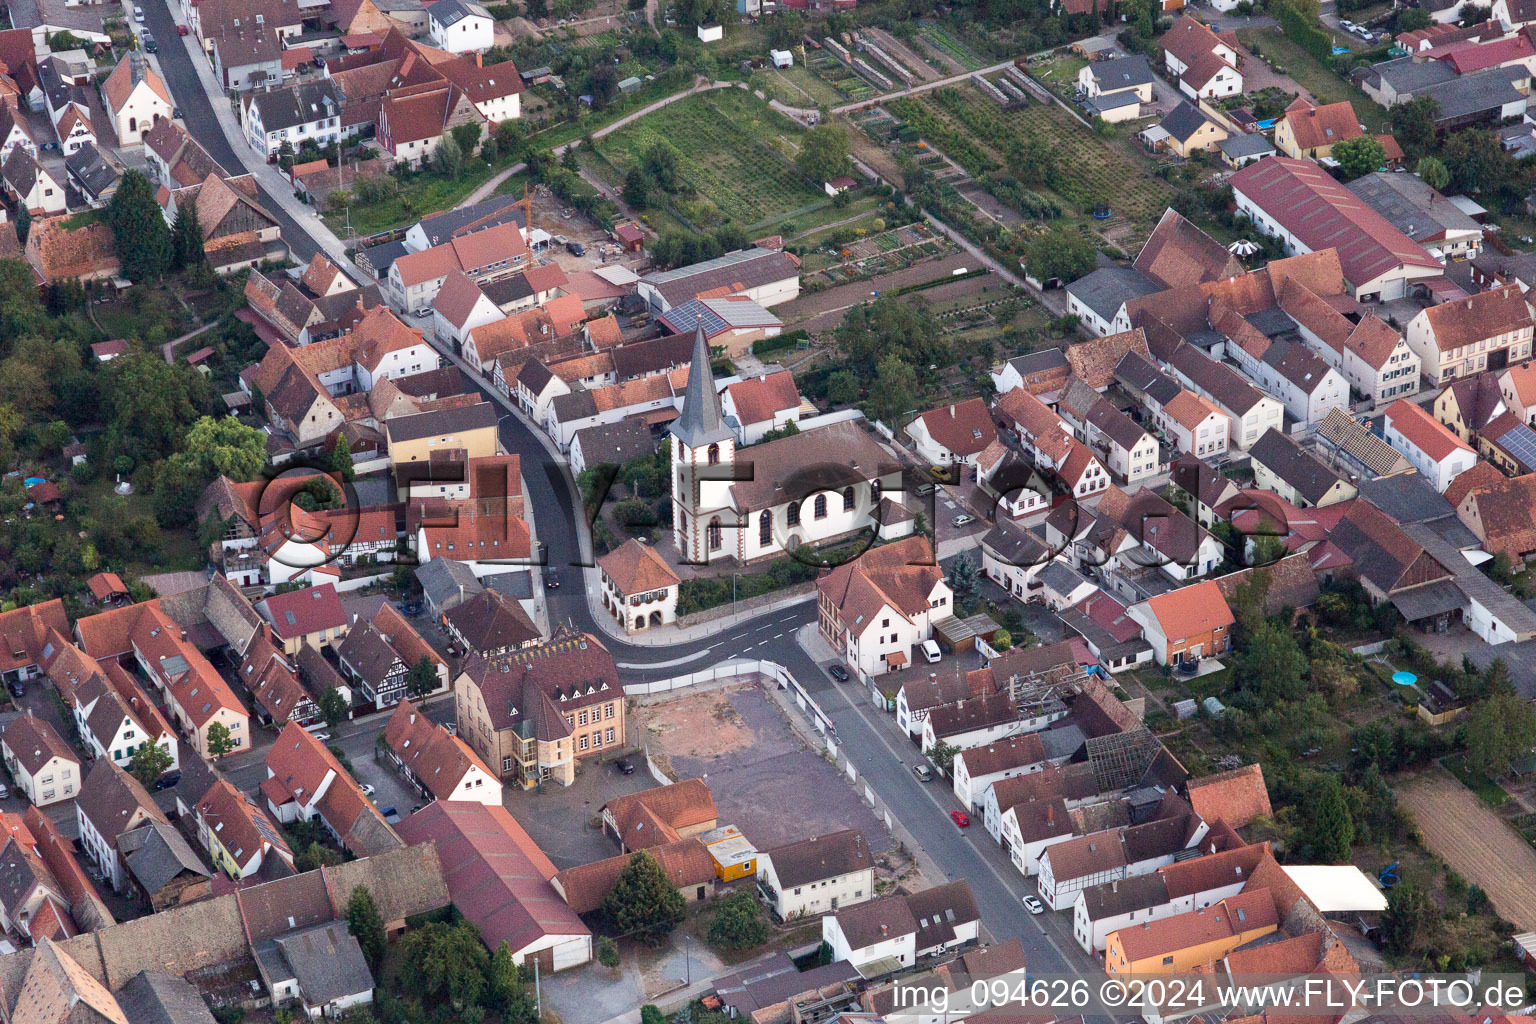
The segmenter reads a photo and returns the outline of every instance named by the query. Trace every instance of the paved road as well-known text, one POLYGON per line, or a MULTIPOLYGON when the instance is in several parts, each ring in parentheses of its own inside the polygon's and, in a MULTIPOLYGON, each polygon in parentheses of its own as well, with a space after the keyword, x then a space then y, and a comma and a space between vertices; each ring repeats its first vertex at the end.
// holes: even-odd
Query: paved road
MULTIPOLYGON (((261 162, 254 152, 242 144, 237 151, 226 137, 187 46, 178 35, 169 3, 142 4, 147 24, 161 44, 156 55, 161 74, 182 112, 186 129, 224 168, 232 173, 248 170, 247 157, 254 163, 261 162)), ((301 225, 268 190, 259 184, 262 204, 279 223, 283 240, 288 244, 297 260, 307 262, 320 248, 306 227, 301 225)))
MULTIPOLYGON (((952 878, 969 878, 988 929, 996 938, 1020 937, 1034 974, 1092 970, 1092 962, 1074 948, 1057 918, 1033 918, 1021 909, 1018 897, 1029 889, 983 830, 958 831, 948 819, 944 791, 918 783, 907 767, 916 750, 898 748, 881 731, 872 711, 856 705, 847 692, 835 686, 794 637, 798 627, 815 621, 814 605, 806 602, 740 621, 724 618, 719 632, 704 639, 662 647, 633 645, 604 636, 628 681, 662 678, 736 656, 767 658, 783 664, 824 705, 855 765, 925 851, 952 878)), ((550 565, 563 567, 581 564, 581 538, 568 471, 516 416, 503 418, 500 437, 506 450, 522 457, 528 501, 550 565)), ((162 48, 161 71, 182 107, 189 130, 229 169, 246 166, 245 153, 237 153, 225 137, 186 48, 172 44, 162 48)), ((582 586, 572 585, 548 593, 550 620, 599 633, 582 586)), ((355 761, 371 756, 372 740, 386 720, 381 715, 337 729, 338 741, 355 761)), ((309 231, 315 225, 299 223, 274 202, 268 205, 297 256, 306 259, 321 248, 309 231)), ((255 759, 227 764, 232 779, 242 787, 259 783, 265 771, 255 759)), ((154 4, 145 8, 152 30, 168 41, 175 39, 174 22, 165 6, 154 4)), ((574 584, 582 578, 579 570, 562 573, 574 584)), ((487 397, 505 406, 503 396, 487 392, 487 397)), ((445 715, 450 711, 445 700, 437 710, 445 715)))

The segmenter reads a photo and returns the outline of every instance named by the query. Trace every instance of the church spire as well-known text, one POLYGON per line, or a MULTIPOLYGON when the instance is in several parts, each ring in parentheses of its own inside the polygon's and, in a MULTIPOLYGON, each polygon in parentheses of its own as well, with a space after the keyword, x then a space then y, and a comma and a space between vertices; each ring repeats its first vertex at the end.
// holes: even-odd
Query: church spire
POLYGON ((709 347, 699 315, 693 355, 680 416, 671 425, 669 432, 688 448, 695 449, 734 437, 733 432, 724 425, 719 395, 715 388, 710 362, 709 347))

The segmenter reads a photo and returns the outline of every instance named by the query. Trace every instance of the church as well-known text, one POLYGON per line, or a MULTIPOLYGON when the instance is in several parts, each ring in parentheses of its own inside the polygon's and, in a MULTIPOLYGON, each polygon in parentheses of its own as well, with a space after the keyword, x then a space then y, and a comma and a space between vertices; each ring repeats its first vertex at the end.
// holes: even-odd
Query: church
POLYGON ((911 515, 903 508, 901 465, 853 420, 829 424, 737 451, 734 432, 723 416, 721 402, 710 372, 710 351, 701 324, 696 335, 693 357, 680 415, 668 429, 672 439, 674 544, 686 563, 703 564, 730 558, 741 564, 784 554, 803 544, 817 544, 849 537, 873 526, 884 539, 912 529, 911 515))

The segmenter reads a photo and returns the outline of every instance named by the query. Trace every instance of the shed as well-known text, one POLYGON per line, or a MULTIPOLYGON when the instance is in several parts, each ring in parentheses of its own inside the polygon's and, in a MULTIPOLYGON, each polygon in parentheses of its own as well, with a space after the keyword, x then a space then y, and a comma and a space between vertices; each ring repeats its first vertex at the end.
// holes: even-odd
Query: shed
POLYGON ((619 82, 618 87, 621 93, 630 93, 639 89, 643 84, 643 79, 637 76, 632 76, 619 82))
POLYGON ((1214 696, 1206 697, 1202 702, 1202 706, 1206 712, 1214 718, 1219 718, 1223 716, 1226 710, 1224 705, 1214 696))
POLYGON ((1193 699, 1178 700, 1173 705, 1177 720, 1184 720, 1194 716, 1198 707, 1197 702, 1193 699))
POLYGON ((697 36, 700 41, 705 42, 716 42, 723 39, 723 26, 718 24, 702 24, 697 27, 697 36))
POLYGON ((792 67, 794 62, 792 50, 784 50, 770 49, 770 58, 775 68, 787 68, 792 67))

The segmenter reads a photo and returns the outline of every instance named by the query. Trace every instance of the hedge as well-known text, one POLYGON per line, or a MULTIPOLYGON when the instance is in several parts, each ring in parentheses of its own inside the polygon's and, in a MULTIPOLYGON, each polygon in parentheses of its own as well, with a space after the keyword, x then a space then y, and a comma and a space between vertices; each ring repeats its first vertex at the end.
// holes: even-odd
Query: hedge
POLYGON ((1331 39, 1314 18, 1310 20, 1289 6, 1278 4, 1273 8, 1276 12, 1278 20, 1286 36, 1320 61, 1326 62, 1333 56, 1331 39))

